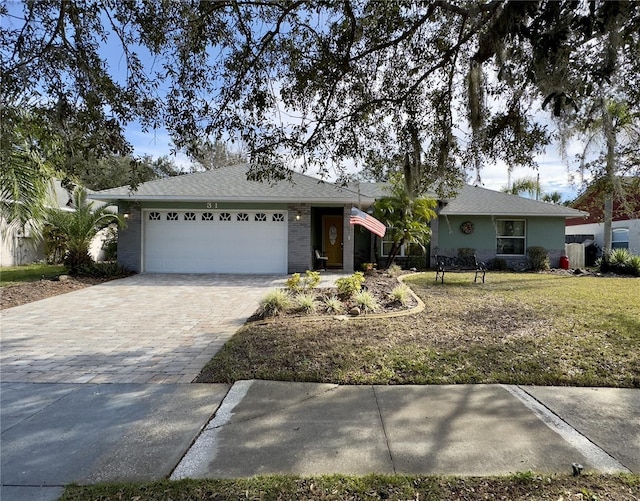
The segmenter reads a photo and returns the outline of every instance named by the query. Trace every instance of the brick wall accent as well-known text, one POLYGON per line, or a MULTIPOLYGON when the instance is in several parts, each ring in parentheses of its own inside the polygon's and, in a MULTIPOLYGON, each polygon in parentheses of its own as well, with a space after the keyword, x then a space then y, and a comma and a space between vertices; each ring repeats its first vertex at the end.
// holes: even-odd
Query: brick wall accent
POLYGON ((288 273, 304 272, 309 269, 313 269, 311 238, 311 207, 307 204, 290 204, 288 207, 288 273), (300 220, 295 218, 300 213, 300 220))
POLYGON ((118 236, 117 256, 118 264, 132 271, 139 273, 141 272, 142 249, 141 248, 142 237, 141 233, 142 229, 142 213, 139 207, 129 207, 120 204, 118 210, 120 214, 128 213, 129 217, 126 219, 127 227, 119 229, 118 236))

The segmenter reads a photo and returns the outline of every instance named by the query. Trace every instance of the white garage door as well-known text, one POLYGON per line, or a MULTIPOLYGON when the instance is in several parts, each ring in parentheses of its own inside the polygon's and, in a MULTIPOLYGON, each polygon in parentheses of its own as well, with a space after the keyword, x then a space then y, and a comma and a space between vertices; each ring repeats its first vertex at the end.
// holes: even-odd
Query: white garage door
POLYGON ((178 210, 150 210, 143 212, 143 253, 144 257, 143 268, 145 272, 176 273, 250 273, 278 274, 287 272, 287 211, 234 210, 206 211, 178 210))

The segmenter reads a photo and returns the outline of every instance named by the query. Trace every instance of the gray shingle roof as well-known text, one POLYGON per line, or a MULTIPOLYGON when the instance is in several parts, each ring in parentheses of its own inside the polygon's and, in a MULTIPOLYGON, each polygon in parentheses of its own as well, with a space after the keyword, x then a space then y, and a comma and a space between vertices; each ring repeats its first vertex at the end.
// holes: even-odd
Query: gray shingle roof
MULTIPOLYGON (((123 200, 140 201, 151 200, 184 201, 204 201, 209 200, 243 202, 274 202, 357 203, 359 198, 356 191, 327 182, 322 182, 316 178, 293 172, 292 181, 280 181, 274 184, 247 180, 248 165, 237 165, 207 171, 156 180, 141 184, 136 191, 131 192, 128 186, 104 190, 96 193, 92 198, 107 200, 123 200)), ((361 194, 360 198, 363 203, 372 203, 373 199, 361 194)))
POLYGON ((439 214, 446 215, 480 215, 503 216, 540 216, 577 217, 586 215, 588 213, 564 206, 525 198, 518 196, 495 191, 479 187, 466 185, 460 191, 455 198, 446 200, 446 205, 439 214))
MULTIPOLYGON (((246 180, 248 165, 238 165, 151 181, 141 184, 134 193, 126 186, 94 192, 89 198, 108 201, 115 200, 146 201, 218 201, 284 203, 329 203, 370 205, 374 200, 388 196, 387 183, 351 183, 343 187, 302 174, 293 172, 292 181, 280 181, 274 184, 246 180)), ((441 215, 540 216, 573 217, 585 216, 585 212, 563 206, 529 199, 474 186, 464 186, 456 197, 446 201, 446 205, 441 211, 441 215)))

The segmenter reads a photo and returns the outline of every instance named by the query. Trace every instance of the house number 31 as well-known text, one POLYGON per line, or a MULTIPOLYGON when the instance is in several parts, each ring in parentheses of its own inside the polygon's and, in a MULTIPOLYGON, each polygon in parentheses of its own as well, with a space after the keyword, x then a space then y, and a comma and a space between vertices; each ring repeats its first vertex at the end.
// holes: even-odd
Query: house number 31
POLYGON ((212 208, 216 208, 217 210, 217 203, 208 202, 207 204, 206 202, 206 208, 210 209, 212 208))

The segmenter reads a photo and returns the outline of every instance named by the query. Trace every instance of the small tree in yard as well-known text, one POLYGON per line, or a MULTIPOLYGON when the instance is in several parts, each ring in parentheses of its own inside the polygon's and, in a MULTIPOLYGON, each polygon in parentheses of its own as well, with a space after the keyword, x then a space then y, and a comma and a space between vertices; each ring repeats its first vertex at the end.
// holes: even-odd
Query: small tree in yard
POLYGON ((374 216, 386 224, 392 245, 384 268, 389 267, 394 261, 404 244, 416 244, 423 246, 428 243, 431 235, 431 230, 428 222, 438 216, 434 210, 437 204, 436 200, 413 196, 407 188, 402 174, 397 174, 391 177, 390 195, 376 202, 374 206, 374 216))
POLYGON ((57 233, 65 236, 65 256, 63 262, 71 274, 78 274, 83 266, 90 265, 93 261, 89 253, 90 244, 99 231, 114 223, 121 227, 125 222, 116 214, 107 209, 107 203, 94 208, 92 203, 87 203, 86 190, 79 186, 73 193, 73 203, 75 210, 69 211, 58 209, 52 209, 48 211, 46 219, 48 226, 57 233))

